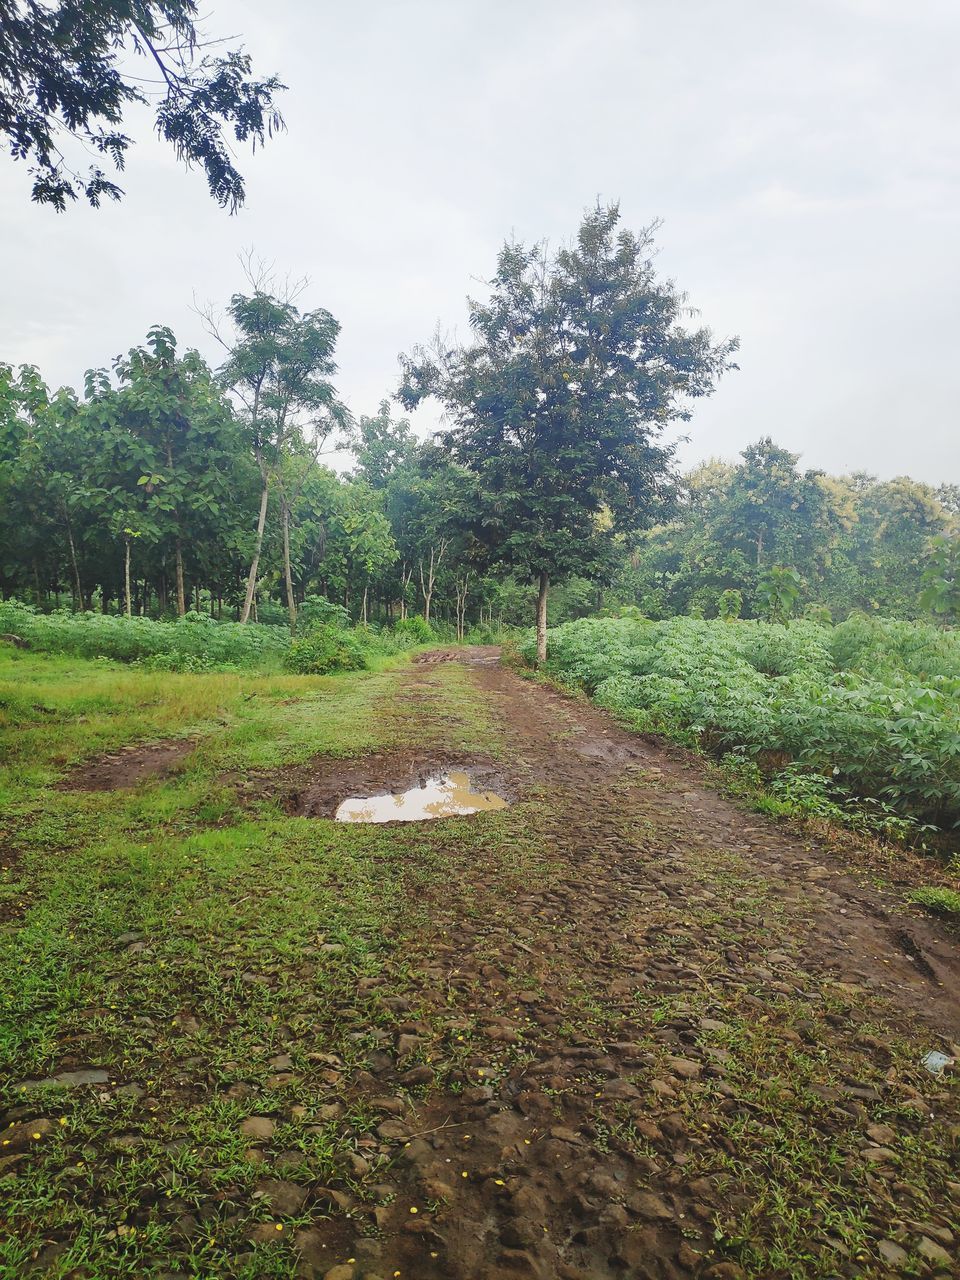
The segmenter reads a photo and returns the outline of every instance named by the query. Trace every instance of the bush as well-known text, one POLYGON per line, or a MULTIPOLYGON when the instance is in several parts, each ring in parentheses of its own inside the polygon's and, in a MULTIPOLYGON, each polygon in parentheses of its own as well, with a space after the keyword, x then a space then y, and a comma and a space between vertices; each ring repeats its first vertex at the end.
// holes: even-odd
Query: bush
POLYGON ((437 636, 430 624, 420 615, 412 615, 397 622, 394 627, 394 635, 414 644, 424 644, 433 642, 437 636))
POLYGON ((31 607, 15 601, 0 602, 0 632, 21 636, 33 650, 89 657, 102 657, 124 662, 140 661, 158 663, 162 657, 170 664, 154 668, 171 670, 218 669, 225 667, 250 667, 276 664, 288 647, 288 638, 280 629, 262 625, 218 622, 203 614, 191 612, 184 619, 172 622, 96 613, 61 613, 39 614, 31 607))
POLYGON ((345 607, 322 596, 307 596, 299 608, 299 623, 305 628, 309 628, 317 624, 326 623, 345 629, 351 628, 351 616, 345 607))
POLYGON ((353 631, 347 631, 331 623, 321 623, 312 627, 305 634, 294 641, 286 657, 286 665, 289 670, 302 674, 325 674, 338 671, 358 670, 368 668, 371 649, 370 639, 353 631))
MULTIPOLYGON (((778 625, 761 622, 726 623, 685 617, 659 622, 630 619, 580 619, 549 631, 547 670, 564 681, 578 685, 638 728, 659 731, 722 753, 736 751, 773 770, 796 766, 779 784, 783 803, 826 812, 855 798, 892 831, 898 816, 915 824, 949 825, 960 821, 960 639, 924 624, 855 618, 836 627, 807 620, 778 625)), ((521 649, 528 661, 535 655, 532 635, 521 649)))

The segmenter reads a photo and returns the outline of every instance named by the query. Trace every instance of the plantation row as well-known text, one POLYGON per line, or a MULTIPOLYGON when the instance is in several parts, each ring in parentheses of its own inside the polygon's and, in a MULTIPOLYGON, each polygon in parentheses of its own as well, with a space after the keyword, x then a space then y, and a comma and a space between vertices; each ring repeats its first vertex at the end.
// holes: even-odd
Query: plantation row
MULTIPOLYGON (((960 634, 926 625, 854 616, 836 627, 805 620, 776 625, 759 622, 722 622, 680 617, 658 623, 638 618, 581 619, 550 630, 547 670, 566 683, 581 688, 640 730, 658 731, 727 756, 731 769, 763 769, 775 793, 832 817, 852 804, 875 813, 878 824, 930 824, 942 829, 960 823, 960 634)), ((532 640, 521 648, 525 657, 533 658, 532 640)))

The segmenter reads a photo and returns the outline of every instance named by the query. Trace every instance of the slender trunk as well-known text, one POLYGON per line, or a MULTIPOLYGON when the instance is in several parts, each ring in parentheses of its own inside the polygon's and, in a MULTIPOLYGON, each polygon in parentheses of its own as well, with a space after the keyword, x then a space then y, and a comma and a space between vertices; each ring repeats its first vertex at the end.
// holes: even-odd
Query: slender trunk
POLYGON ((182 551, 181 541, 178 535, 176 540, 175 549, 176 577, 177 613, 179 618, 183 618, 186 611, 182 551))
POLYGON ((542 570, 539 577, 539 586, 536 617, 537 662, 542 663, 546 661, 547 653, 547 601, 549 580, 547 570, 542 570))
POLYGON ((83 603, 83 594, 71 524, 68 515, 65 510, 64 514, 69 548, 73 579, 73 587, 77 609, 82 611, 83 603))
POLYGON ((362 600, 362 609, 361 614, 362 624, 365 626, 368 620, 368 592, 369 588, 365 584, 362 600))
POLYGON ((281 501, 282 515, 283 551, 285 584, 291 635, 295 635, 297 622, 297 611, 294 594, 290 550, 290 513, 288 504, 285 499, 281 501))
POLYGON ((128 618, 132 616, 131 587, 131 573, 130 575, 131 563, 130 540, 128 536, 125 540, 124 580, 125 584, 125 613, 128 618))
POLYGON ((264 478, 257 528, 254 554, 247 580, 245 599, 239 622, 244 624, 249 621, 256 588, 258 567, 262 549, 269 494, 267 482, 264 478))

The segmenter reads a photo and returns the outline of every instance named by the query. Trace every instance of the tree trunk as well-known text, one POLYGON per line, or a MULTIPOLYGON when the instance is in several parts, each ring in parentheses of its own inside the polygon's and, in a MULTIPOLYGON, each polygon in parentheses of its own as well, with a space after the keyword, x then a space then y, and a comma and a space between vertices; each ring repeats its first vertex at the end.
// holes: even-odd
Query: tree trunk
POLYGON ((295 635, 297 622, 297 611, 293 588, 290 549, 290 511, 285 499, 281 501, 284 569, 285 584, 291 636, 295 635))
POLYGON ((549 580, 547 570, 540 572, 536 619, 537 662, 542 663, 546 661, 547 653, 547 601, 549 580))
POLYGON ((71 524, 65 511, 65 523, 67 534, 73 578, 73 587, 77 610, 83 610, 83 594, 71 524))
POLYGON ((175 546, 176 578, 177 612, 179 618, 183 618, 186 611, 182 552, 181 541, 178 535, 175 546))
POLYGON ((132 616, 131 589, 131 578, 130 571, 131 565, 130 540, 129 537, 125 539, 125 555, 124 570, 125 592, 125 613, 128 618, 132 616))
POLYGON ((269 494, 267 483, 264 479, 259 513, 254 554, 248 576, 244 603, 240 619, 241 624, 245 624, 249 621, 257 582, 257 576, 263 541, 269 494))
POLYGON ((368 593, 369 587, 365 585, 363 593, 362 602, 361 618, 363 626, 367 626, 368 616, 368 593))

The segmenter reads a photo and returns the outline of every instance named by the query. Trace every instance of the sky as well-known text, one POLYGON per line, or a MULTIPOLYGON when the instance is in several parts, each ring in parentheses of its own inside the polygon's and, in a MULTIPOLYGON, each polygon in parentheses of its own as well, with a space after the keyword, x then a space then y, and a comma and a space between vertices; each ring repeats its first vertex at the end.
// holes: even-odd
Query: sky
MULTIPOLYGON (((561 244, 572 236, 587 205, 619 200, 624 224, 636 229, 660 219, 658 269, 680 287, 717 337, 740 335, 739 364, 695 410, 680 457, 686 466, 708 457, 730 458, 765 434, 799 454, 807 467, 960 482, 955 376, 960 337, 960 78, 956 75, 960 6, 952 0, 568 0, 371 0, 353 5, 291 0, 210 0, 202 6, 208 33, 240 37, 260 72, 280 74, 287 131, 255 154, 239 153, 249 197, 233 218, 210 201, 201 172, 187 172, 152 135, 149 113, 134 112, 126 127, 137 140, 124 175, 125 200, 95 212, 78 203, 63 215, 30 204, 27 166, 0 156, 0 361, 36 364, 50 383, 81 386, 85 368, 108 365, 159 322, 217 361, 196 309, 221 304, 244 285, 239 256, 249 249, 284 274, 310 278, 300 305, 328 308, 341 323, 338 388, 353 414, 373 413, 398 384, 398 355, 442 327, 466 335, 466 295, 480 293, 505 237, 561 244)), ((413 420, 425 432, 437 423, 436 411, 420 409, 413 420)))

